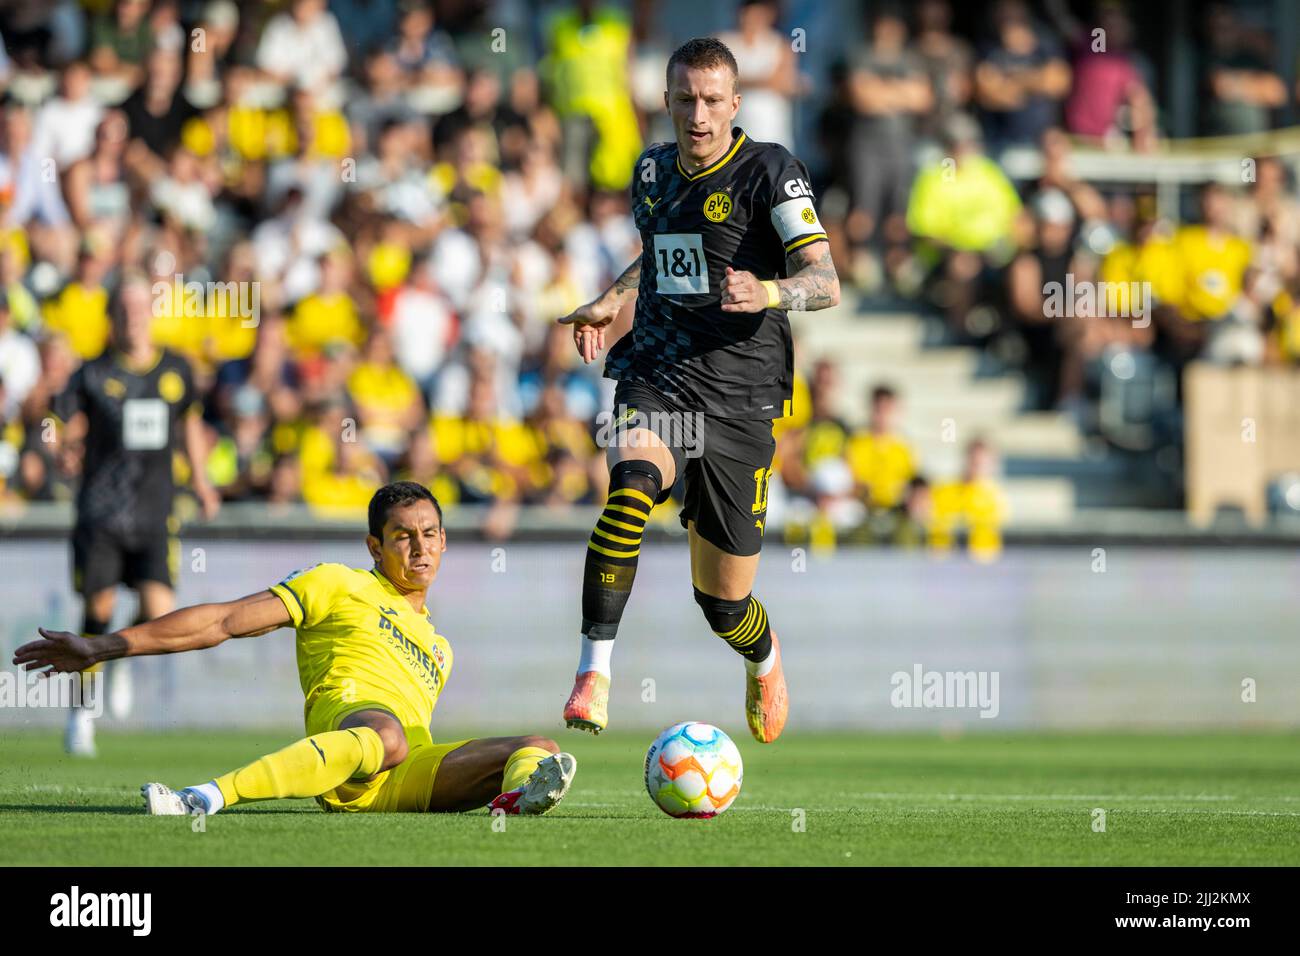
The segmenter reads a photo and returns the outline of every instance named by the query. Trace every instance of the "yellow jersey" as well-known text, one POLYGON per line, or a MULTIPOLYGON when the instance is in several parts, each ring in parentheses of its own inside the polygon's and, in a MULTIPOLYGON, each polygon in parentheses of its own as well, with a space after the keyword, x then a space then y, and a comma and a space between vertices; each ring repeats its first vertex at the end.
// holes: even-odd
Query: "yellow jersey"
POLYGON ((429 726, 436 702, 451 672, 454 655, 446 638, 436 633, 426 606, 417 612, 397 588, 376 569, 354 569, 338 563, 323 563, 292 574, 269 589, 284 602, 296 632, 297 665, 308 717, 319 699, 329 697, 357 711, 372 703, 392 712, 405 727, 409 743, 430 742, 429 726))
POLYGON ((1174 247, 1181 263, 1185 285, 1180 305, 1185 318, 1192 320, 1213 320, 1221 318, 1230 310, 1242 291, 1244 277, 1254 253, 1250 243, 1236 236, 1214 236, 1203 226, 1188 226, 1179 230, 1174 239, 1174 247))
POLYGON ((879 508, 892 508, 902 503, 908 484, 917 473, 916 460, 908 443, 900 437, 889 435, 876 436, 867 430, 850 437, 845 450, 845 456, 857 484, 868 486, 870 505, 879 508))
POLYGON ((1276 296, 1272 304, 1275 320, 1272 332, 1279 354, 1285 361, 1293 363, 1300 361, 1300 305, 1289 292, 1283 291, 1276 296))
POLYGON ((1002 545, 1001 527, 1007 515, 1007 506, 1000 487, 990 479, 946 481, 935 486, 932 493, 933 509, 930 540, 931 546, 939 550, 947 550, 953 546, 956 531, 963 526, 967 532, 967 546, 972 557, 978 560, 991 560, 999 554, 1002 545))
POLYGON ((70 283, 55 297, 46 302, 43 312, 45 326, 51 331, 65 335, 73 352, 85 362, 100 356, 107 345, 110 331, 110 321, 108 313, 108 292, 103 286, 87 287, 76 281, 70 283))
POLYGON ((353 300, 344 292, 330 293, 315 293, 300 301, 288 322, 286 330, 291 349, 300 357, 314 356, 322 351, 330 342, 341 341, 360 347, 367 336, 353 300))

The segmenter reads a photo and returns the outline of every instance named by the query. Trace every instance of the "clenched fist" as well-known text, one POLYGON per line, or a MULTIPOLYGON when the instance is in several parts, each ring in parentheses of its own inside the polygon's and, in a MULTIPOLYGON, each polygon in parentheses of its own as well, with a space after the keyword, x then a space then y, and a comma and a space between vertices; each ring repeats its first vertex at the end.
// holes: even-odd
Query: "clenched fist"
POLYGON ((752 273, 744 271, 735 271, 728 265, 721 287, 721 307, 723 311, 733 312, 756 313, 765 311, 768 307, 768 291, 752 273))

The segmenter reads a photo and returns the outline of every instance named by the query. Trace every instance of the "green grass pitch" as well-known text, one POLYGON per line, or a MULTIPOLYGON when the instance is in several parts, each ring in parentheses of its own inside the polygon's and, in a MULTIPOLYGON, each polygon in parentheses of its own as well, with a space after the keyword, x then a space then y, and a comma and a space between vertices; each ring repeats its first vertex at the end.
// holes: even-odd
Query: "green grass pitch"
POLYGON ((199 782, 290 742, 294 734, 209 732, 154 735, 101 733, 99 759, 78 762, 62 756, 57 734, 0 731, 0 865, 598 865, 602 864, 765 865, 1299 865, 1300 850, 1300 736, 1293 734, 1178 735, 970 734, 948 739, 928 735, 792 734, 769 748, 736 737, 746 763, 743 792, 731 810, 713 821, 672 820, 651 804, 642 787, 641 762, 652 733, 611 733, 596 739, 559 730, 555 736, 579 758, 577 781, 567 800, 547 818, 507 818, 499 833, 485 810, 465 815, 325 815, 305 800, 258 804, 215 816, 197 833, 188 818, 148 818, 141 813, 138 786, 154 778, 176 786, 199 782), (1097 808, 1105 811, 1105 832, 1094 831, 1097 808))

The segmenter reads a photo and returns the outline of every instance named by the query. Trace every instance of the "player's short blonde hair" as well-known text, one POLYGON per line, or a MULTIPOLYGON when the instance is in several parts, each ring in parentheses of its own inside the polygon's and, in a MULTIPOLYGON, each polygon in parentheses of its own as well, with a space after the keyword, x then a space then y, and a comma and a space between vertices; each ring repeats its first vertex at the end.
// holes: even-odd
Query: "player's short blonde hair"
POLYGON ((670 88, 672 82, 671 78, 675 66, 680 65, 688 68, 703 69, 726 66, 733 78, 733 89, 738 86, 738 67, 735 57, 728 47, 718 39, 710 37, 696 37, 687 41, 677 48, 669 58, 666 71, 666 84, 670 88))

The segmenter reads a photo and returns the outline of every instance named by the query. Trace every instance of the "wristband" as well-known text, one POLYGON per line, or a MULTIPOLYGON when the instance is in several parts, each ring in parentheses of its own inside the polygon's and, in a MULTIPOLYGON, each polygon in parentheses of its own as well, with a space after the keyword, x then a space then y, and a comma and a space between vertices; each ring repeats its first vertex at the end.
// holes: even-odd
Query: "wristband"
POLYGON ((778 308, 780 305, 780 289, 775 280, 765 280, 760 283, 767 291, 768 295, 767 308, 778 308))

